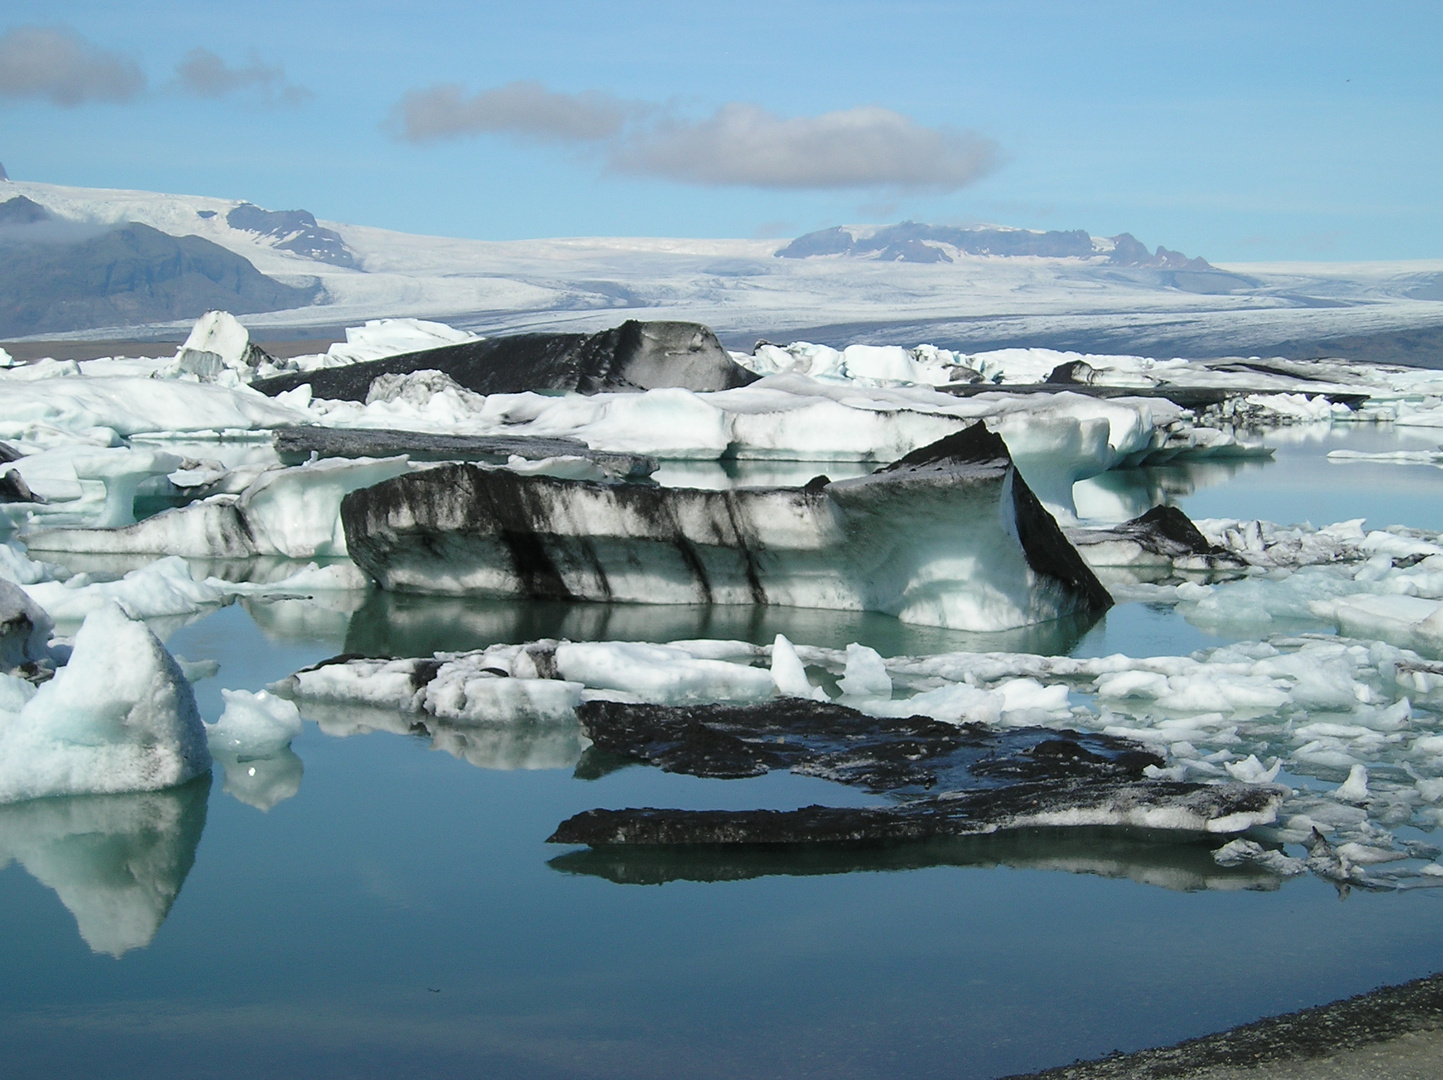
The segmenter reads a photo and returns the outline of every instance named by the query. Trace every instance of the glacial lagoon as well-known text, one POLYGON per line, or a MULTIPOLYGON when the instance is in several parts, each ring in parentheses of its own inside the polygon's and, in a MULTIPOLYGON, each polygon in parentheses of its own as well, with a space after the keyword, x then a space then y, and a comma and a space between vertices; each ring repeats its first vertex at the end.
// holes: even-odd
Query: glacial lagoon
MULTIPOLYGON (((999 836, 839 854, 677 852, 617 855, 544 843, 559 821, 591 807, 778 808, 876 801, 851 788, 784 773, 721 782, 578 758, 580 741, 545 730, 438 740, 329 715, 308 723, 287 757, 217 765, 212 776, 164 793, 39 800, 0 808, 0 924, 6 928, 0 982, 0 1057, 11 1075, 199 1076, 832 1077, 995 1077, 1186 1038, 1438 971, 1443 965, 1443 892, 1425 885, 1379 892, 1219 865, 1205 846, 1101 832, 999 836)), ((544 637, 651 640, 709 637, 841 647, 855 640, 888 656, 988 648, 1084 656, 1185 654, 1229 641, 1159 604, 1121 603, 1094 625, 1062 624, 987 639, 847 612, 506 603, 372 595, 343 602, 242 599, 169 632, 173 654, 220 661, 220 673, 195 685, 204 718, 221 714, 221 687, 255 690, 338 652, 413 655, 544 637)), ((1112 472, 1080 486, 1077 505, 1145 508, 1165 498, 1193 515, 1326 523, 1349 518, 1443 530, 1443 470, 1427 465, 1328 462, 1328 450, 1432 449, 1437 440, 1379 425, 1270 432, 1275 459, 1112 472)), ((1283 782, 1327 789, 1317 778, 1281 775, 1283 782)))

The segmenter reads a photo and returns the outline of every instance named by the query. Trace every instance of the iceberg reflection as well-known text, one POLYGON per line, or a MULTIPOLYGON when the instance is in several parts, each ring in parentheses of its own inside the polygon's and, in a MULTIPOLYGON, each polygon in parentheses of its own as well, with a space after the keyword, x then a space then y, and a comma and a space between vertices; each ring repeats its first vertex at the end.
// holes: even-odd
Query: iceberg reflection
POLYGON ((576 722, 552 723, 518 722, 482 723, 465 725, 449 723, 430 715, 403 713, 395 710, 342 703, 306 701, 300 703, 303 718, 317 723, 322 733, 336 738, 379 732, 430 738, 431 749, 443 751, 478 768, 503 770, 570 769, 576 767, 589 743, 576 722))
POLYGON ((161 792, 41 799, 0 807, 0 866, 13 859, 42 884, 53 889, 76 920, 80 936, 93 951, 117 956, 148 945, 160 928, 194 862, 196 848, 205 825, 210 772, 184 785, 161 792))
POLYGON ((887 844, 827 845, 687 845, 644 847, 600 847, 572 851, 549 860, 548 865, 559 872, 600 877, 618 884, 661 884, 673 881, 714 882, 744 880, 768 876, 805 876, 915 870, 936 867, 996 868, 1056 871, 1122 879, 1176 891, 1225 890, 1276 890, 1285 879, 1254 866, 1223 867, 1214 860, 1211 847, 1205 843, 1179 841, 1136 830, 1109 828, 1041 828, 1001 832, 982 836, 887 844))
POLYGON ((265 758, 238 758, 219 753, 213 755, 224 767, 225 777, 223 791, 245 804, 265 812, 297 794, 302 780, 304 768, 302 759, 287 747, 265 758))
POLYGON ((994 651, 1066 654, 1099 619, 1095 613, 1083 613, 1010 631, 983 634, 905 624, 890 616, 877 613, 758 605, 666 605, 549 601, 514 601, 429 596, 372 590, 350 618, 343 651, 362 656, 428 656, 439 651, 464 651, 499 644, 544 640, 661 642, 698 639, 740 640, 769 645, 778 634, 817 646, 841 648, 858 641, 886 655, 909 652, 994 651))

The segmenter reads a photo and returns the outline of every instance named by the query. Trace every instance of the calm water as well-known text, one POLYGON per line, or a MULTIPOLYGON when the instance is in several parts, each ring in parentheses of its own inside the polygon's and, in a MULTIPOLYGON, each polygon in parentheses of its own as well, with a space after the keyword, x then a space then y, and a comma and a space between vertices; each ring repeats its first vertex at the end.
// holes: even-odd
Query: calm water
MULTIPOLYGON (((290 758, 160 795, 58 801, 0 809, 0 849, 16 858, 0 872, 0 1056, 6 1076, 129 1076, 990 1077, 1183 1038, 1443 969, 1443 891, 1347 896, 1311 877, 1259 892, 1257 878, 1215 867, 1205 848, 1096 835, 1007 837, 869 854, 602 856, 543 843, 559 820, 593 806, 774 807, 866 801, 857 791, 786 775, 720 783, 629 767, 591 780, 575 777, 566 739, 548 731, 511 732, 503 743, 376 732, 339 737, 308 723, 290 758), (555 768, 495 769, 526 758, 555 768)), ((1095 626, 1063 626, 991 641, 848 614, 430 602, 373 596, 355 610, 298 602, 234 605, 171 632, 169 646, 182 656, 219 658, 221 674, 196 686, 204 715, 219 715, 221 687, 256 688, 337 651, 413 653, 546 636, 637 638, 732 637, 839 645, 859 639, 888 654, 974 647, 1086 652, 1185 652, 1216 642, 1168 612, 1123 604, 1095 626)), ((1170 497, 1196 516, 1255 516, 1320 523, 1349 517, 1443 529, 1443 471, 1423 466, 1328 465, 1326 449, 1433 445, 1370 428, 1285 444, 1269 466, 1148 470, 1105 478, 1110 505, 1170 497)), ((346 716, 327 716, 327 731, 345 731, 346 716)))

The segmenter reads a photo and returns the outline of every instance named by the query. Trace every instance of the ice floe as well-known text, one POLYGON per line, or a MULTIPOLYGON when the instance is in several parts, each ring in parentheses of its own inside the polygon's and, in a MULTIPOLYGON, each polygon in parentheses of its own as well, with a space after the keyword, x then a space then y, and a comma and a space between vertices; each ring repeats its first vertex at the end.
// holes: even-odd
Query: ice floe
MULTIPOLYGON (((1358 844, 1371 850, 1374 863, 1414 860, 1379 875, 1353 858, 1348 881, 1382 883, 1421 873, 1412 862, 1435 850, 1396 832, 1401 825, 1430 830, 1443 822, 1443 666, 1384 643, 1301 635, 1218 647, 1189 656, 1077 658, 1016 653, 956 653, 886 659, 859 644, 842 651, 793 645, 783 637, 770 647, 720 641, 680 641, 664 645, 538 642, 418 659, 339 660, 296 674, 275 688, 298 701, 303 715, 357 704, 430 723, 443 712, 488 731, 543 722, 563 728, 580 702, 601 700, 679 705, 698 702, 764 702, 789 696, 824 700, 818 689, 834 677, 846 704, 876 718, 926 716, 951 724, 980 723, 995 731, 1039 727, 1090 732, 1131 741, 1159 755, 1162 763, 1144 770, 1150 779, 1174 783, 1290 785, 1273 823, 1249 825, 1253 842, 1303 844, 1316 828, 1334 845, 1358 844), (555 688, 545 714, 534 705, 547 678, 555 688), (468 710, 455 706, 454 687, 465 687, 468 710)), ((1289 865, 1267 857, 1260 865, 1289 865)))

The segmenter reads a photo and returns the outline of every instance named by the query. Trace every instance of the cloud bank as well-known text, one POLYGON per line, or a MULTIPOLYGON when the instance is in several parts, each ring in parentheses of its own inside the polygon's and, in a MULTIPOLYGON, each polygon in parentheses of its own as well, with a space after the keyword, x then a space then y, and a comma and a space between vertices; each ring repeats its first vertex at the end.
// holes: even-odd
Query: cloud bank
POLYGON ((445 84, 408 92, 393 110, 389 126, 403 140, 420 143, 483 133, 502 133, 541 141, 588 142, 618 137, 634 107, 607 93, 595 92, 572 94, 550 91, 536 81, 518 81, 468 97, 459 85, 445 84))
POLYGON ((996 166, 996 144, 969 132, 925 127, 903 115, 881 107, 867 107, 787 120, 752 104, 732 103, 699 121, 668 119, 647 130, 632 133, 613 148, 608 161, 613 170, 708 186, 745 186, 780 189, 894 188, 954 190, 975 181, 996 166))
POLYGON ((285 104, 297 104, 311 96, 310 91, 289 82, 280 66, 263 64, 254 52, 245 67, 229 67, 223 58, 208 49, 198 47, 191 50, 176 67, 177 82, 183 91, 193 96, 205 98, 221 98, 235 92, 251 88, 258 88, 267 100, 277 100, 285 104))
POLYGON ((525 140, 570 144, 598 151, 608 171, 703 186, 803 190, 849 189, 957 190, 991 171, 999 160, 995 142, 970 132, 947 127, 926 127, 899 113, 880 107, 863 107, 810 117, 784 118, 751 103, 729 103, 698 120, 598 92, 571 94, 550 91, 538 82, 515 82, 470 96, 453 83, 411 91, 396 105, 386 126, 402 140, 423 143, 481 134, 502 134, 525 140))
POLYGON ((96 47, 69 29, 20 25, 0 35, 0 98, 39 97, 62 106, 73 107, 90 101, 123 102, 131 100, 144 91, 147 80, 135 61, 119 53, 96 47))

